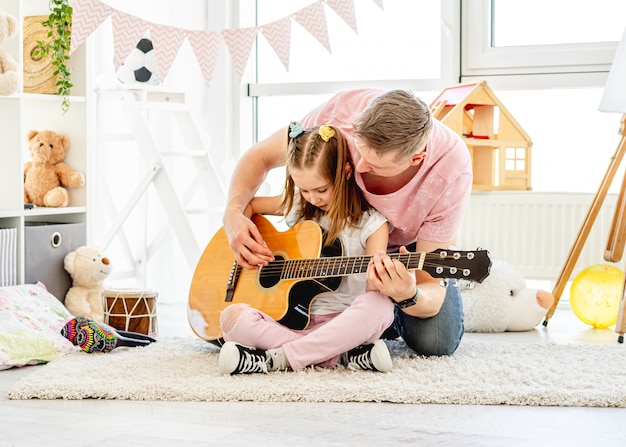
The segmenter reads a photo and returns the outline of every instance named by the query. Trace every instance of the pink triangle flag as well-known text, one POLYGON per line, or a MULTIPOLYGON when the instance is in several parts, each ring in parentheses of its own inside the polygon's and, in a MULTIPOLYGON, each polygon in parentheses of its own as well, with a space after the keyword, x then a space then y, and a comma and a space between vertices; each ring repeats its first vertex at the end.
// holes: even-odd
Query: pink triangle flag
POLYGON ((257 27, 246 27, 248 28, 230 29, 223 30, 223 36, 228 49, 231 55, 232 62, 239 81, 241 81, 244 71, 248 61, 250 52, 258 31, 257 27))
POLYGON ((149 23, 137 17, 113 9, 112 18, 114 42, 114 56, 115 70, 117 71, 131 51, 136 45, 148 28, 149 23))
POLYGON ((291 38, 291 17, 287 17, 280 20, 261 26, 260 31, 274 50, 287 71, 289 71, 290 50, 291 38))
POLYGON ((310 33, 331 53, 331 50, 329 38, 326 18, 322 2, 319 1, 311 5, 298 11, 294 15, 294 19, 304 27, 310 33))
POLYGON ((353 29, 358 34, 357 25, 355 9, 354 0, 327 0, 327 4, 353 29))
POLYGON ((208 88, 210 85, 213 75, 222 40, 221 34, 217 32, 207 31, 187 31, 188 39, 198 62, 208 88))
POLYGON ((156 54, 156 57, 161 81, 165 80, 183 41, 187 35, 184 29, 158 24, 150 24, 150 34, 156 54))
POLYGON ((383 0, 374 0, 375 3, 379 6, 381 10, 384 10, 383 0))
POLYGON ((112 9, 107 5, 97 0, 75 0, 73 3, 71 39, 70 50, 70 55, 85 42, 88 37, 98 28, 101 23, 111 15, 112 9))

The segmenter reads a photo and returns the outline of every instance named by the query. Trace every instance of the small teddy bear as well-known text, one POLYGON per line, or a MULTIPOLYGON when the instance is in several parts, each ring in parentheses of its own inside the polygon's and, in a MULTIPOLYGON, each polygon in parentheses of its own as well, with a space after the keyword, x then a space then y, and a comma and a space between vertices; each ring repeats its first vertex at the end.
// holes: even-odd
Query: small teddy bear
MULTIPOLYGON (((14 58, 6 51, 0 48, 0 95, 5 96, 10 95, 18 90, 19 83, 18 66, 14 58)), ((15 17, 0 10, 0 44, 12 37, 18 32, 18 23, 15 17)))
POLYGON ((98 248, 90 246, 82 246, 67 254, 64 259, 64 269, 72 276, 73 284, 66 294, 64 303, 69 312, 76 317, 84 317, 88 319, 104 322, 104 315, 103 294, 104 290, 103 281, 110 275, 112 267, 108 258, 103 256, 98 248))
POLYGON ((69 141, 68 137, 50 130, 39 131, 31 130, 27 135, 29 150, 32 160, 26 163, 24 167, 24 203, 31 203, 37 206, 56 207, 67 207, 70 202, 70 195, 67 189, 85 186, 85 178, 83 173, 75 171, 63 162, 69 146, 69 141))
POLYGON ((466 332, 486 332, 527 331, 532 329, 540 323, 554 302, 554 295, 544 290, 528 288, 525 279, 519 270, 512 265, 500 259, 494 259, 492 263, 490 273, 482 283, 471 283, 464 287, 462 283, 460 290, 464 309, 465 318, 464 323, 466 332))

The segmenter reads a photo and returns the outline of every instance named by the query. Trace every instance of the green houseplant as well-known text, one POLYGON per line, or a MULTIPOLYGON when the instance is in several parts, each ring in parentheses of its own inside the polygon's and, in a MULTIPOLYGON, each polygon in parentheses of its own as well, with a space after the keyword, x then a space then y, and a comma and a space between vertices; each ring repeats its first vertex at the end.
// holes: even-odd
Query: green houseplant
POLYGON ((51 57, 51 62, 55 67, 54 75, 58 77, 56 83, 58 95, 62 97, 61 107, 65 113, 69 108, 69 99, 71 88, 74 86, 71 82, 71 70, 68 65, 71 37, 72 8, 69 4, 69 0, 49 0, 50 16, 41 24, 49 29, 47 41, 36 41, 40 49, 37 55, 41 57, 51 57))

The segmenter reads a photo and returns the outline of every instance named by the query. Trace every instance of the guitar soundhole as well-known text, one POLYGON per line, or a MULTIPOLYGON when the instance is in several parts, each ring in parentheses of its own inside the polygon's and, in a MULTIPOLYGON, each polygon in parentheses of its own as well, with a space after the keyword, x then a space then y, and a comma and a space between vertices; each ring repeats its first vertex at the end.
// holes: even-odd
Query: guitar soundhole
POLYGON ((280 256, 275 256, 275 261, 270 262, 267 266, 261 268, 261 271, 259 277, 259 281, 260 285, 264 288, 271 288, 275 286, 280 280, 281 268, 276 268, 276 263, 283 262, 285 258, 280 256))

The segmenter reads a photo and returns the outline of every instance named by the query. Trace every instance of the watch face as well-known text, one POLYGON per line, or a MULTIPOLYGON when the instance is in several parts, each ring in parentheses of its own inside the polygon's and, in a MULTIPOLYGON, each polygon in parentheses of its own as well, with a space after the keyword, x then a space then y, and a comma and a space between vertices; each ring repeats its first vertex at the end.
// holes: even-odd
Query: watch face
POLYGON ((396 303, 397 306, 402 309, 415 305, 417 302, 417 293, 416 296, 413 297, 409 299, 405 300, 401 302, 396 303))
POLYGON ((417 302, 420 292, 418 287, 416 287, 416 292, 414 296, 410 298, 403 301, 398 302, 394 302, 394 304, 398 307, 402 309, 415 305, 417 302))

